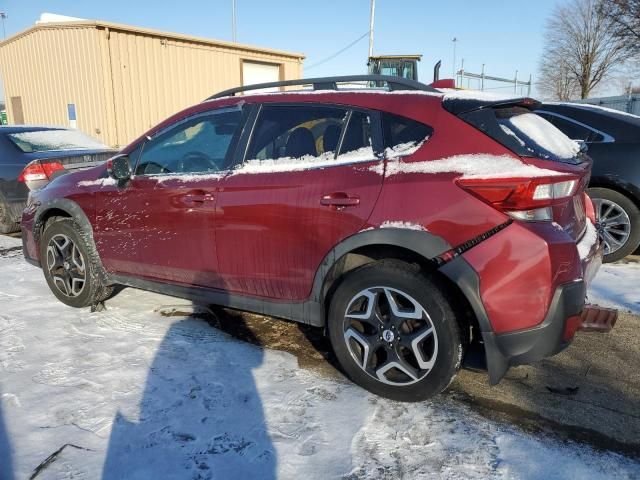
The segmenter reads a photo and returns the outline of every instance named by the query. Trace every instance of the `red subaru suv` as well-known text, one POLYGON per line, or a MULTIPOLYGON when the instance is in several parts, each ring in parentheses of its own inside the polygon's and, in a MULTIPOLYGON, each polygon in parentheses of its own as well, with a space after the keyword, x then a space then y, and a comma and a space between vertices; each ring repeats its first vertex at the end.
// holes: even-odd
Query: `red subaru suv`
POLYGON ((561 351, 584 324, 585 288, 601 264, 602 250, 595 230, 592 205, 585 193, 592 165, 579 146, 533 112, 538 103, 528 98, 506 99, 466 92, 447 91, 395 77, 355 76, 283 82, 231 89, 178 113, 140 137, 104 165, 61 176, 33 194, 21 220, 26 260, 41 267, 50 289, 61 302, 74 307, 94 306, 110 297, 114 285, 122 285, 307 323, 324 329, 346 374, 362 387, 388 398, 411 401, 424 399, 446 389, 464 360, 486 365, 491 383, 498 383, 510 366, 532 362, 561 351), (267 87, 286 87, 310 83, 314 90, 282 91, 236 96, 238 92, 267 87), (363 80, 386 88, 341 89, 338 82, 363 80))

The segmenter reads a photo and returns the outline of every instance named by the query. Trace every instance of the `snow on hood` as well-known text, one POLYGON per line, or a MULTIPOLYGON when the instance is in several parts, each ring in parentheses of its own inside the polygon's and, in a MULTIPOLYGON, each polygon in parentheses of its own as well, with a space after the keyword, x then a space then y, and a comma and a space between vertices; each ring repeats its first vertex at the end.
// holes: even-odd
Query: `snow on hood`
MULTIPOLYGON (((386 175, 389 176, 404 173, 423 173, 427 174, 448 173, 460 173, 462 178, 476 178, 480 179, 497 178, 525 178, 562 175, 561 172, 540 168, 533 165, 528 165, 513 157, 506 155, 499 156, 486 154, 472 154, 468 155, 459 155, 436 160, 409 162, 399 160, 387 162, 386 175)), ((376 165, 370 169, 381 174, 380 168, 376 165)))

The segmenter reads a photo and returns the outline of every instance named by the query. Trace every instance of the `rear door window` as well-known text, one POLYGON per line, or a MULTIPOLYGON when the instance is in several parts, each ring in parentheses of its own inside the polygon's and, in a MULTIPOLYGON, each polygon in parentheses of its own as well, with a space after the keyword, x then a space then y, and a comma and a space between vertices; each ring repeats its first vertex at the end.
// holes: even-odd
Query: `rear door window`
POLYGON ((387 156, 402 156, 411 154, 417 150, 433 133, 432 127, 417 121, 401 116, 385 113, 382 117, 384 140, 384 144, 387 156))
POLYGON ((247 163, 265 165, 270 162, 277 164, 288 164, 295 163, 303 167, 336 160, 353 161, 373 160, 375 158, 372 140, 372 120, 368 113, 339 107, 316 105, 311 106, 289 105, 264 105, 260 110, 246 156, 247 163))

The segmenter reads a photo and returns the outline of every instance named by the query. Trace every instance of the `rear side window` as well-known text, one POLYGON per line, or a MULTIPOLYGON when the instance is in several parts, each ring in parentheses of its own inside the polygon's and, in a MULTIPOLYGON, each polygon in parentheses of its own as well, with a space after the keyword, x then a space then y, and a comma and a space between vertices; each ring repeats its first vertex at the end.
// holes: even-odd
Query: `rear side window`
POLYGON ((382 117, 384 137, 384 144, 387 154, 404 155, 411 154, 429 138, 433 133, 433 129, 429 126, 408 118, 396 115, 385 113, 382 117))
POLYGON ((329 106, 300 106, 266 105, 261 108, 246 157, 248 161, 271 161, 281 163, 288 163, 294 160, 301 163, 322 161, 342 158, 355 160, 374 159, 371 134, 371 119, 367 113, 329 106))

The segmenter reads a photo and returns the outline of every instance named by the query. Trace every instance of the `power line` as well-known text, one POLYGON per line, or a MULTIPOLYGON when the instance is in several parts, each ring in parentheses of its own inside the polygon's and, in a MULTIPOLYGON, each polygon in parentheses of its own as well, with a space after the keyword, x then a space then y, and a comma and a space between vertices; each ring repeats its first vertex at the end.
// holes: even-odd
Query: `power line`
POLYGON ((329 56, 324 59, 304 68, 307 70, 314 68, 327 62, 333 59, 355 45, 369 35, 369 30, 349 44, 335 53, 329 56))

